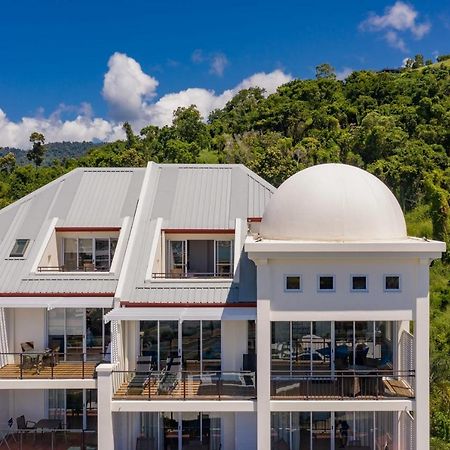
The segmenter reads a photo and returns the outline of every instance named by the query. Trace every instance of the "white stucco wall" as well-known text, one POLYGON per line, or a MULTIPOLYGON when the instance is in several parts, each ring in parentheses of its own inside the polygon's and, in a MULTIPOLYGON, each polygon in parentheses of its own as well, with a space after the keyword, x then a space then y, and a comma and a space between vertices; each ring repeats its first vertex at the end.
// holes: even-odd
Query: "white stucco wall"
POLYGON ((9 314, 10 324, 8 332, 9 332, 9 346, 11 351, 16 352, 21 352, 21 348, 20 344, 27 341, 34 341, 34 348, 38 350, 45 348, 47 336, 46 327, 46 314, 47 310, 44 308, 17 308, 9 314))
POLYGON ((9 417, 13 417, 14 419, 19 416, 24 415, 26 420, 38 421, 39 420, 48 417, 48 402, 47 391, 42 389, 43 390, 12 390, 8 391, 10 396, 9 401, 9 417))
POLYGON ((417 285, 415 274, 417 265, 416 261, 403 259, 393 260, 380 259, 372 257, 372 261, 364 257, 352 258, 345 255, 339 258, 335 257, 317 259, 295 259, 288 262, 280 260, 269 260, 268 269, 269 282, 266 284, 268 292, 258 292, 258 298, 271 298, 271 311, 323 311, 328 313, 332 311, 340 311, 413 310, 417 285), (299 274, 302 278, 302 292, 285 292, 284 287, 284 276, 291 274, 299 274), (335 292, 317 292, 318 275, 335 275, 335 292), (351 275, 368 275, 368 292, 351 292, 351 275), (401 288, 400 292, 384 292, 384 276, 389 274, 400 275, 401 288))
POLYGON ((248 336, 247 321, 243 320, 244 321, 222 321, 222 371, 238 371, 242 370, 243 362, 243 354, 247 352, 247 338, 248 336))
POLYGON ((241 449, 250 450, 256 450, 257 446, 256 439, 256 413, 246 412, 236 412, 235 415, 235 448, 241 450, 241 449))

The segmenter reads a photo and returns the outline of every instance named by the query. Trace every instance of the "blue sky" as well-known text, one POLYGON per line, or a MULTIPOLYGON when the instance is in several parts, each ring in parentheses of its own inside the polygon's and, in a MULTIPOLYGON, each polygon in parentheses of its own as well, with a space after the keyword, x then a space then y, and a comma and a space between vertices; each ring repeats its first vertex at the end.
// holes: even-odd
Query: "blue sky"
POLYGON ((294 77, 308 78, 314 76, 314 66, 329 61, 343 77, 350 69, 398 67, 406 56, 422 53, 427 57, 450 52, 450 2, 437 0, 403 2, 363 0, 333 1, 279 0, 209 2, 200 0, 168 1, 62 0, 3 2, 0 23, 3 39, 0 48, 0 146, 23 144, 31 127, 41 127, 49 139, 113 139, 119 132, 119 121, 128 119, 138 128, 148 121, 161 124, 170 120, 170 108, 194 101, 201 103, 200 108, 205 115, 212 107, 220 107, 230 97, 223 92, 234 93, 237 88, 259 83, 270 92, 280 83, 294 77), (105 75, 110 72, 109 92, 105 85, 105 75), (153 107, 161 98, 156 113, 153 107), (77 135, 75 127, 84 127, 77 135))

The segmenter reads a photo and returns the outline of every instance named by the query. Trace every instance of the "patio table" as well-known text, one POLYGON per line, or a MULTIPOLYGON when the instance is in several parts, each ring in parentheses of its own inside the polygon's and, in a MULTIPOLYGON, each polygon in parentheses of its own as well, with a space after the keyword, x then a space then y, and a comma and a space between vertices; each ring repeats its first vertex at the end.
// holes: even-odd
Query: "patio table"
POLYGON ((40 419, 36 424, 36 431, 41 430, 42 432, 46 430, 51 432, 51 449, 53 450, 54 446, 54 431, 57 430, 61 429, 61 424, 62 426, 61 420, 57 419, 40 419))

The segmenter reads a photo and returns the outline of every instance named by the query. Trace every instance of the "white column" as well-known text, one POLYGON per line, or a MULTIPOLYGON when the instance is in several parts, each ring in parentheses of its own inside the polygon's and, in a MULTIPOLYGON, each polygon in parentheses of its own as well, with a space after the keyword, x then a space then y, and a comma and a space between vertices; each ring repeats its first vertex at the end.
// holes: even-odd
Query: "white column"
POLYGON ((271 427, 270 404, 271 368, 271 352, 270 319, 270 300, 257 299, 257 306, 256 336, 257 340, 257 450, 269 450, 271 442, 271 427))
POLYGON ((101 364, 96 368, 97 376, 97 387, 98 391, 97 395, 98 401, 98 450, 114 450, 114 439, 112 413, 112 409, 111 407, 113 390, 112 385, 112 372, 114 365, 110 364, 101 364))
POLYGON ((422 258, 418 267, 417 280, 418 291, 415 303, 414 318, 414 345, 416 366, 415 370, 416 390, 415 388, 416 401, 415 420, 416 446, 416 450, 428 449, 430 444, 429 427, 430 427, 429 412, 429 259, 422 258))

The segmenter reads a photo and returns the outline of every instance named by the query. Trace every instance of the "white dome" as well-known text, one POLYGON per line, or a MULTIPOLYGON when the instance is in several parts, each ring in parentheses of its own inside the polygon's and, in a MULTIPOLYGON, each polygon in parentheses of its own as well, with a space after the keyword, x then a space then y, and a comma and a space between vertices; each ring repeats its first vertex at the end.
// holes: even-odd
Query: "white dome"
POLYGON ((404 217, 400 206, 391 191, 377 178, 364 170, 344 164, 322 164, 301 171, 287 179, 277 190, 267 205, 261 222, 260 233, 262 238, 278 240, 342 241, 399 240, 407 237, 404 217))

